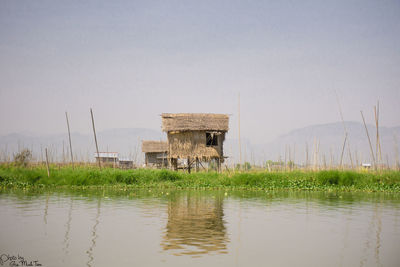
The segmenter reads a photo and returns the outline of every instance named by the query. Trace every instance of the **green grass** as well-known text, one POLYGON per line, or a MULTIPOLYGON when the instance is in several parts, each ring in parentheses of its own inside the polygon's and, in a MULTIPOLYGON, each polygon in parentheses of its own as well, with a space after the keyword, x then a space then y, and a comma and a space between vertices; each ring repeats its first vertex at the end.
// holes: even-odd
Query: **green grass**
POLYGON ((309 171, 277 172, 255 171, 230 173, 226 172, 219 174, 215 172, 200 172, 191 174, 166 170, 154 170, 146 169, 124 170, 108 168, 100 170, 92 167, 77 167, 73 169, 69 167, 58 167, 54 166, 50 168, 50 177, 48 177, 46 169, 42 167, 17 167, 10 165, 0 165, 0 186, 6 188, 53 187, 95 187, 102 186, 116 187, 161 188, 198 188, 261 190, 294 190, 327 191, 337 190, 344 191, 363 191, 372 192, 376 191, 387 192, 400 192, 400 172, 396 171, 365 172, 332 170, 315 172, 309 171))

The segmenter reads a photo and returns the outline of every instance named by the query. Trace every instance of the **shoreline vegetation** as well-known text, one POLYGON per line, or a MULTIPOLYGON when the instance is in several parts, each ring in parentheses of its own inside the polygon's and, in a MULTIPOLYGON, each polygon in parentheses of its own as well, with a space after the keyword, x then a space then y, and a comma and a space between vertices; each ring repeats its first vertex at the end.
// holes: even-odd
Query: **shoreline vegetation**
POLYGON ((73 168, 68 165, 64 166, 50 165, 48 178, 47 167, 39 166, 16 166, 12 164, 0 164, 0 189, 15 188, 27 189, 42 188, 55 188, 78 189, 104 187, 126 189, 134 188, 175 189, 213 189, 236 190, 259 190, 322 191, 373 192, 381 192, 400 193, 400 172, 392 170, 327 170, 313 171, 309 170, 281 171, 254 170, 250 171, 227 171, 219 173, 213 171, 192 173, 178 172, 165 169, 132 169, 126 170, 110 168, 99 169, 91 166, 77 166, 73 168))

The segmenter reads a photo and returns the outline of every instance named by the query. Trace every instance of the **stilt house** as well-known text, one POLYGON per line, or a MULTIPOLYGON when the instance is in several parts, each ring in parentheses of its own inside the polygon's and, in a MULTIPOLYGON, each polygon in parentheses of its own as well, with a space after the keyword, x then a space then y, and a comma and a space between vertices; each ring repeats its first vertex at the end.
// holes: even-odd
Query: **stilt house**
POLYGON ((225 139, 225 135, 229 128, 229 116, 224 114, 182 113, 175 114, 165 113, 161 115, 162 117, 162 130, 167 133, 168 143, 168 158, 172 166, 177 170, 177 159, 187 159, 189 173, 192 164, 196 162, 196 169, 198 169, 198 163, 202 161, 211 162, 213 159, 217 164, 220 170, 220 165, 224 160, 223 147, 223 143, 225 139))
POLYGON ((168 160, 167 155, 168 147, 167 142, 163 141, 142 141, 142 150, 145 154, 145 162, 146 166, 152 166, 159 167, 168 166, 168 160))

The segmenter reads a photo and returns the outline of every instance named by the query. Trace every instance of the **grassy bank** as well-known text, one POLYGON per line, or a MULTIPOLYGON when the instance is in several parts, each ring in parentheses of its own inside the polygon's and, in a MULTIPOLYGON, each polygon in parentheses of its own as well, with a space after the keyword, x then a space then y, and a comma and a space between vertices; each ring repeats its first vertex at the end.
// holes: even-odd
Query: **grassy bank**
POLYGON ((332 190, 349 191, 361 191, 372 192, 376 191, 400 193, 400 172, 396 171, 367 172, 345 171, 339 171, 335 170, 314 172, 310 171, 280 172, 268 172, 264 171, 235 173, 227 172, 219 174, 214 172, 185 173, 166 170, 137 169, 133 170, 107 169, 99 170, 95 168, 80 167, 73 169, 69 167, 52 167, 48 178, 46 168, 32 167, 27 168, 3 165, 0 168, 0 186, 4 188, 57 187, 94 187, 98 186, 121 187, 166 188, 217 188, 256 190, 299 190, 328 191, 332 190))

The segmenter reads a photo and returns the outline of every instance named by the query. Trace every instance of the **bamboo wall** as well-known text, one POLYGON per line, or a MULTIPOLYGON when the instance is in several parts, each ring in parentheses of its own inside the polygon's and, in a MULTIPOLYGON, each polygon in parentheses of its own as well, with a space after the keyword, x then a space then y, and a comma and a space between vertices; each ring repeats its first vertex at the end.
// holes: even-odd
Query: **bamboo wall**
POLYGON ((221 132, 217 133, 218 142, 218 146, 206 146, 206 131, 186 131, 182 132, 168 132, 169 156, 171 158, 196 158, 202 159, 221 158, 221 163, 223 160, 223 142, 225 138, 225 133, 221 132))

